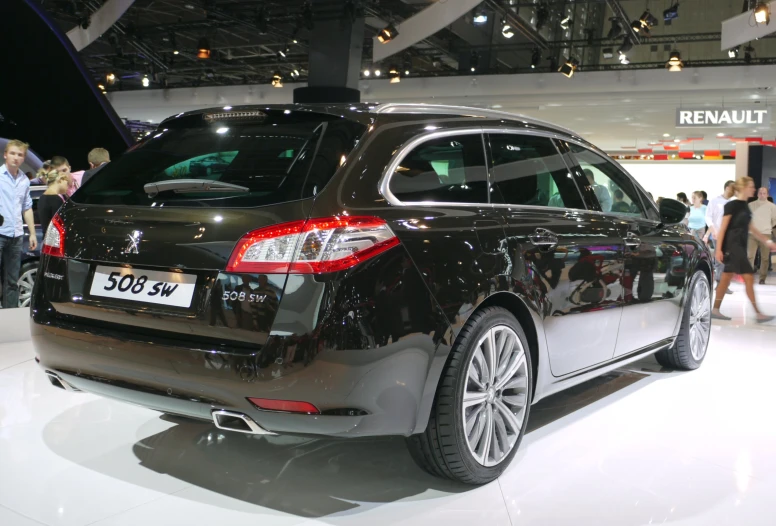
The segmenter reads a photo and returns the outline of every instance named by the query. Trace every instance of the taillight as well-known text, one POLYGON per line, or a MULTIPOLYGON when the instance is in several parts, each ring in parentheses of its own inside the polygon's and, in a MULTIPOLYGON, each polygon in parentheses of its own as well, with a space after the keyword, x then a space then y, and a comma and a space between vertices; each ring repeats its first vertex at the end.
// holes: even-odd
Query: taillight
POLYGON ((342 217, 320 218, 281 224, 252 231, 240 240, 232 254, 226 272, 316 274, 346 270, 399 244, 398 240, 384 220, 372 217, 342 217))
POLYGON ((43 243, 42 252, 44 254, 56 257, 63 258, 64 256, 65 230, 64 223, 57 212, 52 219, 46 231, 43 243))
POLYGON ((270 411, 289 412, 293 413, 316 414, 320 414, 319 408, 308 402, 270 399, 256 398, 247 398, 250 402, 260 409, 270 411))

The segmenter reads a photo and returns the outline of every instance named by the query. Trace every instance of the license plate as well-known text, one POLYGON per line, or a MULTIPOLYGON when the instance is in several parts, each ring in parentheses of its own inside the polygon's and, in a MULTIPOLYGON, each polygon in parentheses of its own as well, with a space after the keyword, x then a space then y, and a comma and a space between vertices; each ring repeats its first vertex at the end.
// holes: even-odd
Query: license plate
POLYGON ((139 269, 104 266, 96 267, 89 295, 153 304, 186 308, 190 307, 195 289, 197 276, 189 274, 154 271, 139 269))

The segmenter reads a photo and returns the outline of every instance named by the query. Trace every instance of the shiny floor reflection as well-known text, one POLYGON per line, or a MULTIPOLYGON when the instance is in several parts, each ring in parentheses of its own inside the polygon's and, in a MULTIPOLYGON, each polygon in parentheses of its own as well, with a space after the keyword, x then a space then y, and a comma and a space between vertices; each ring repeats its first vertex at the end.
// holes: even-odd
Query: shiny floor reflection
MULTIPOLYGON (((653 359, 644 360, 534 405, 530 429, 512 466, 498 482, 474 490, 428 476, 414 466, 400 438, 337 441, 292 437, 253 437, 220 431, 205 423, 161 417, 152 411, 88 395, 68 393, 52 388, 32 360, 29 343, 0 345, 0 526, 83 525, 317 524, 348 525, 376 524, 601 525, 623 526, 655 524, 706 525, 776 525, 776 420, 773 416, 772 370, 776 370, 776 325, 754 326, 740 288, 724 301, 734 321, 714 325, 709 357, 699 372, 679 373, 662 370, 653 359)), ((776 312, 776 287, 758 287, 758 295, 764 311, 776 312)))

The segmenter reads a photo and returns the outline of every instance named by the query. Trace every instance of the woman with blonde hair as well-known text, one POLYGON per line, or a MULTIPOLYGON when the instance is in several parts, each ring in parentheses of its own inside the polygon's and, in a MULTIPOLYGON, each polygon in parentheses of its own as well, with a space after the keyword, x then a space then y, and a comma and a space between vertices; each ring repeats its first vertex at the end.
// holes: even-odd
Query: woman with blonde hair
POLYGON ((53 217, 65 201, 65 194, 68 192, 70 181, 68 174, 54 168, 51 168, 46 175, 47 190, 40 196, 38 203, 38 214, 44 237, 50 223, 53 217))
POLYGON ((757 306, 754 293, 754 271, 748 260, 747 245, 750 234, 769 247, 770 251, 775 251, 774 242, 762 235, 751 222, 751 212, 748 206, 748 199, 754 196, 755 188, 753 179, 749 177, 741 177, 735 183, 736 197, 724 205, 724 214, 721 227, 719 231, 715 257, 719 262, 724 264, 724 269, 717 287, 714 307, 712 311, 712 319, 729 320, 732 319, 721 314, 720 309, 722 301, 732 279, 735 274, 740 275, 744 281, 747 295, 755 310, 757 323, 764 323, 772 320, 775 316, 768 316, 761 313, 757 306))

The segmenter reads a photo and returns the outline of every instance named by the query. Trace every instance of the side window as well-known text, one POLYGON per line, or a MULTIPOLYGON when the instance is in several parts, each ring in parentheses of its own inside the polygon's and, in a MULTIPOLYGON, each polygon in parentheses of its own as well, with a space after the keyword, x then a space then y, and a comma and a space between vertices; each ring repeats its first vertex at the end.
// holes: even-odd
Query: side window
POLYGON ((405 157, 392 175, 389 185, 391 192, 400 200, 406 202, 431 201, 453 203, 488 203, 487 178, 481 134, 470 134, 437 138, 422 143, 416 147, 405 157))
POLYGON ((583 200, 562 158, 550 138, 519 134, 489 134, 491 156, 492 202, 499 202, 509 204, 584 209, 583 200))
POLYGON ((604 212, 631 216, 646 217, 638 193, 629 176, 620 170, 614 163, 594 152, 578 145, 569 142, 569 146, 583 173, 582 174, 591 188, 604 212))

